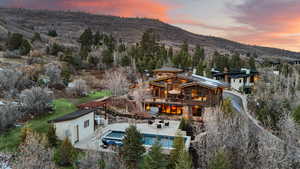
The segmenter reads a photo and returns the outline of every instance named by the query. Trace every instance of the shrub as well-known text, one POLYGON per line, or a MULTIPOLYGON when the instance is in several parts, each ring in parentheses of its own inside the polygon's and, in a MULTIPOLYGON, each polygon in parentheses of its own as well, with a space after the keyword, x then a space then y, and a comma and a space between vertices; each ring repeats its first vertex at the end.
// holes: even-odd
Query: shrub
POLYGON ((8 49, 10 50, 14 50, 19 49, 19 48, 21 45, 23 41, 23 35, 18 33, 13 33, 13 34, 9 36, 8 43, 8 49))
POLYGON ((61 166, 69 166, 73 164, 77 158, 78 154, 76 150, 72 145, 68 138, 66 138, 62 143, 60 147, 55 151, 54 158, 55 163, 61 166))
POLYGON ((49 30, 48 32, 48 36, 55 37, 59 36, 58 35, 56 31, 57 30, 49 30))
POLYGON ((23 41, 20 47, 20 54, 22 55, 26 55, 30 53, 31 49, 32 48, 30 44, 27 40, 23 40, 23 41))
POLYGON ((299 106, 294 110, 293 115, 293 117, 295 121, 299 124, 300 124, 300 106, 299 106))
POLYGON ((233 168, 231 166, 230 160, 228 156, 228 154, 223 151, 218 151, 220 152, 217 152, 214 158, 210 161, 209 166, 210 169, 229 169, 233 168))

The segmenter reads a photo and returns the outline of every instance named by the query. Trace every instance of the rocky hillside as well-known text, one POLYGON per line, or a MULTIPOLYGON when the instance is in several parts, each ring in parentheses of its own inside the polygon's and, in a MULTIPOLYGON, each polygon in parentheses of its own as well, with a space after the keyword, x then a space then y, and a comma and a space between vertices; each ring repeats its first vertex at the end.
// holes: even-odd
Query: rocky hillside
POLYGON ((47 39, 46 33, 51 29, 56 29, 61 39, 66 42, 75 42, 76 40, 85 28, 89 27, 96 31, 104 32, 113 34, 114 36, 122 39, 129 43, 133 43, 140 39, 143 32, 148 29, 152 28, 159 32, 161 40, 168 45, 176 46, 180 45, 184 40, 191 44, 199 44, 212 52, 216 50, 223 52, 238 52, 243 54, 250 53, 256 53, 259 57, 265 57, 300 58, 300 53, 280 49, 246 45, 221 38, 199 35, 195 34, 165 23, 161 22, 158 20, 139 18, 125 18, 112 16, 96 15, 78 12, 46 11, 48 10, 34 10, 18 9, 0 8, 0 39, 6 36, 8 31, 13 32, 19 32, 28 37, 32 36, 34 32, 38 32, 42 33, 42 38, 47 39))

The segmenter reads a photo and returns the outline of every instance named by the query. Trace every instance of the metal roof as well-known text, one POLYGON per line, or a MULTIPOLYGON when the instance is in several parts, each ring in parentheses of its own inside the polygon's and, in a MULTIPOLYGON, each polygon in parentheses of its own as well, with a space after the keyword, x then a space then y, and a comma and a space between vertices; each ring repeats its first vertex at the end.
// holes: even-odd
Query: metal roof
POLYGON ((63 116, 49 121, 50 122, 55 122, 53 123, 59 122, 73 120, 83 116, 90 113, 95 112, 95 109, 88 109, 84 110, 80 110, 67 114, 63 116))
POLYGON ((217 80, 211 79, 206 77, 193 74, 194 75, 189 76, 181 75, 178 76, 186 76, 184 77, 189 78, 192 82, 181 85, 183 86, 181 87, 188 86, 191 84, 195 84, 196 83, 203 86, 211 88, 225 88, 229 87, 229 84, 227 83, 222 82, 217 80))

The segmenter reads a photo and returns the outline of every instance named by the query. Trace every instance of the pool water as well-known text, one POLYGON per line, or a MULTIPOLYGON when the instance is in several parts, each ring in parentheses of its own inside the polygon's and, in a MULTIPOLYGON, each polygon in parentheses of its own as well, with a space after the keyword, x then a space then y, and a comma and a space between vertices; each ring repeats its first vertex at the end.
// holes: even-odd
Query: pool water
MULTIPOLYGON (((142 134, 143 136, 143 144, 147 146, 152 146, 157 141, 159 142, 162 147, 167 148, 172 148, 174 139, 176 137, 170 136, 157 135, 149 134, 142 134)), ((104 137, 103 140, 109 141, 110 140, 117 140, 121 141, 124 137, 125 133, 121 131, 112 131, 104 137)), ((186 143, 186 138, 184 140, 186 143)))
POLYGON ((108 137, 117 138, 122 139, 124 137, 125 133, 123 132, 114 131, 105 136, 108 137))

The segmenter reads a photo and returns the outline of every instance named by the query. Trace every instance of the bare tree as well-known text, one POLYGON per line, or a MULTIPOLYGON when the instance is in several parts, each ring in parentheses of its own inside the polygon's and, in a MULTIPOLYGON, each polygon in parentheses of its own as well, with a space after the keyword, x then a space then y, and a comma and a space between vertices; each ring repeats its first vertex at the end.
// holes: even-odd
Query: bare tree
POLYGON ((47 143, 47 141, 46 137, 33 132, 29 132, 28 134, 27 132, 26 138, 24 143, 20 145, 19 149, 20 151, 17 157, 15 162, 12 167, 16 169, 42 169, 40 168, 47 169, 55 169, 55 163, 52 161, 53 157, 53 151, 50 149, 46 147, 47 143))
POLYGON ((142 80, 138 80, 138 84, 136 88, 132 91, 132 94, 134 98, 136 104, 137 110, 135 111, 140 112, 144 111, 143 110, 143 104, 142 104, 145 99, 150 98, 150 95, 148 90, 147 92, 147 87, 145 83, 142 82, 142 80))
POLYGON ((85 80, 80 79, 78 80, 74 80, 73 82, 69 83, 69 85, 66 90, 68 94, 72 95, 73 96, 86 96, 88 93, 89 88, 85 80))
POLYGON ((58 84, 62 82, 61 79, 61 71, 62 73, 60 66, 58 64, 52 63, 50 63, 46 65, 45 68, 45 75, 49 77, 50 82, 50 86, 52 84, 58 84))
POLYGON ((23 107, 27 113, 43 113, 51 108, 52 94, 52 90, 51 92, 48 88, 32 87, 34 88, 24 90, 21 92, 20 97, 21 103, 23 107))
POLYGON ((128 79, 127 81, 127 76, 124 70, 120 68, 116 70, 111 70, 106 72, 105 75, 103 82, 105 87, 111 91, 113 96, 119 96, 123 95, 127 93, 129 89, 129 84, 130 86, 128 79))

